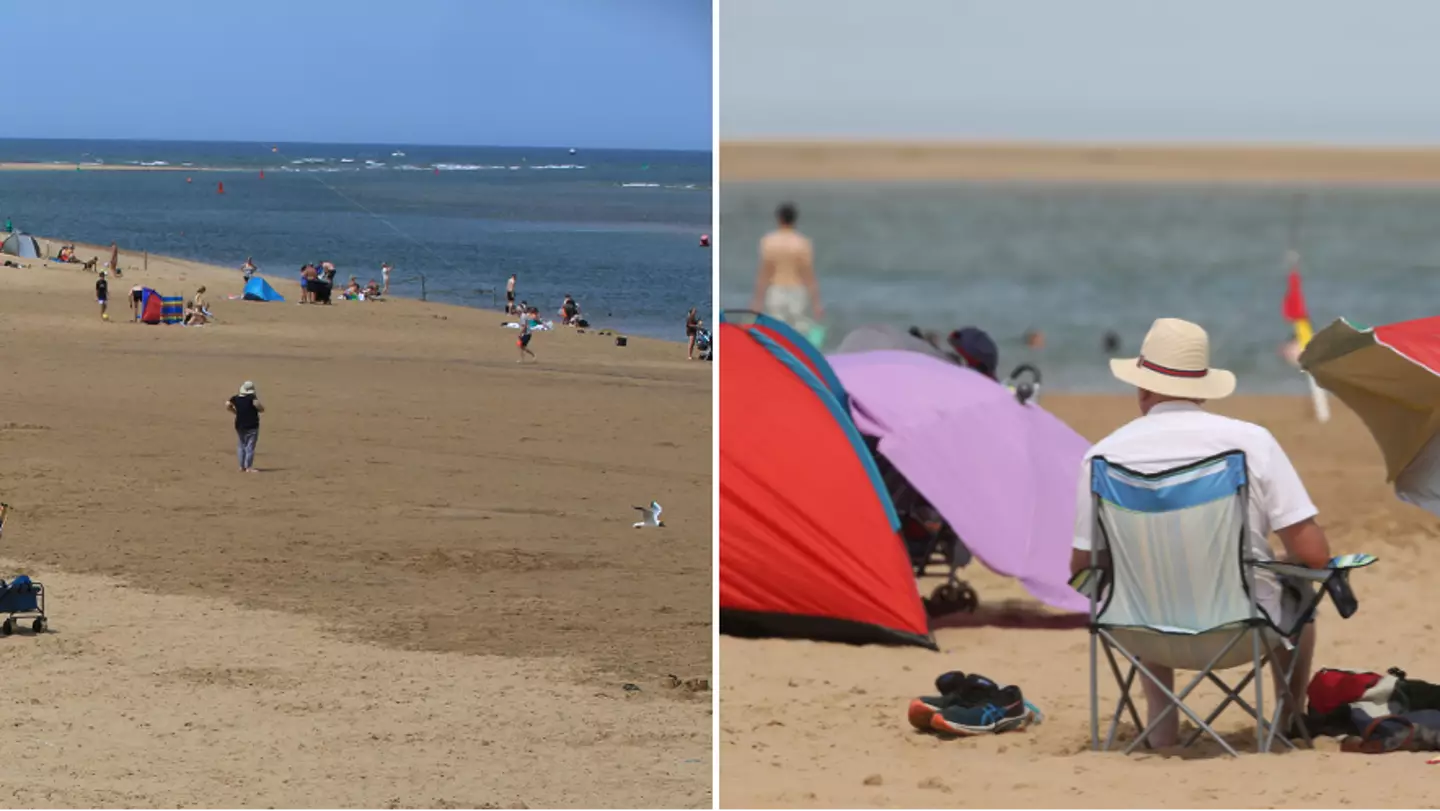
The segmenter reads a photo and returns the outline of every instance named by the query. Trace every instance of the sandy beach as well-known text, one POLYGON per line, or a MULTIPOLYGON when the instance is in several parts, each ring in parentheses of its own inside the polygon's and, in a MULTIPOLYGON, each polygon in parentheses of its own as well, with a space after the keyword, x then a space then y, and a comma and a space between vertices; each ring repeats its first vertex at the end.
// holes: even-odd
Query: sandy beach
POLYGON ((1007 181, 1141 183, 1257 183, 1322 185, 1347 184, 1399 185, 1440 183, 1440 148, 1370 148, 1314 146, 988 143, 942 142, 788 141, 729 141, 720 143, 720 178, 724 181, 797 181, 820 180, 880 181, 1007 181))
MULTIPOLYGON (((0 269, 0 330, 7 353, 0 399, 0 499, 13 506, 4 526, 3 573, 27 572, 49 587, 52 633, 0 639, 15 731, 0 748, 13 765, 0 782, 11 804, 54 806, 491 807, 708 807, 711 802, 711 364, 686 361, 682 344, 566 331, 535 334, 536 364, 517 365, 515 339, 500 313, 403 300, 297 307, 293 268, 268 276, 290 303, 240 302, 240 272, 195 263, 121 253, 124 278, 111 280, 111 322, 100 321, 91 273, 55 262, 0 269), (198 329, 128 323, 127 294, 134 283, 186 297, 204 283, 219 323, 198 329), (265 406, 254 476, 238 473, 232 419, 223 405, 245 379, 255 381, 265 406), (636 531, 633 507, 654 499, 665 505, 665 529, 636 531)), ((79 255, 108 257, 106 248, 80 246, 79 255)))
MULTIPOLYGON (((986 573, 978 563, 965 572, 982 599, 981 625, 938 629, 940 651, 721 637, 720 803, 726 807, 1421 807, 1434 804, 1433 771, 1424 754, 1357 755, 1340 753, 1336 741, 1322 738, 1315 751, 1228 759, 1212 744, 1180 756, 1089 753, 1088 634, 1082 630, 1003 627, 1036 622, 1037 606, 1016 583, 986 573), (953 668, 1016 684, 1048 715, 1044 724, 1024 732, 947 741, 909 728, 904 711, 911 696, 932 692, 933 677, 953 668)), ((1380 454, 1358 419, 1342 406, 1326 426, 1310 421, 1305 398, 1249 396, 1217 403, 1217 411, 1261 423, 1272 431, 1293 458, 1317 506, 1336 552, 1372 552, 1381 562, 1352 578, 1361 610, 1342 622, 1328 602, 1322 607, 1316 665, 1378 671, 1398 665, 1413 678, 1440 682, 1440 649, 1425 595, 1440 571, 1440 520, 1398 501, 1384 481, 1380 454)), ((1135 402, 1129 397, 1052 395, 1044 404, 1087 437, 1097 439, 1135 416, 1135 402)), ((1217 726, 1235 745, 1254 747, 1253 730, 1239 713, 1226 713, 1217 726)), ((1115 683, 1102 671, 1102 696, 1113 705, 1115 683)))

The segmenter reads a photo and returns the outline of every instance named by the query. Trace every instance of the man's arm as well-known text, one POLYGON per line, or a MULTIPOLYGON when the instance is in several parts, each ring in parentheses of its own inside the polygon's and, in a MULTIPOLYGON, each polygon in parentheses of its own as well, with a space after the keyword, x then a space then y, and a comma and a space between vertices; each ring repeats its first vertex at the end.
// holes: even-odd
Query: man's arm
POLYGON ((256 399, 255 404, 254 403, 257 413, 263 413, 265 410, 264 405, 257 400, 256 399))
POLYGON ((235 407, 233 402, 227 401, 225 404, 226 408, 229 412, 234 413, 235 411, 235 407))
POLYGON ((1314 569, 1322 569, 1327 567, 1332 557, 1327 536, 1316 520, 1312 517, 1277 531, 1290 561, 1314 569))
POLYGON ((1291 461, 1277 442, 1270 436, 1271 449, 1259 480, 1262 503, 1276 534, 1280 537, 1290 561, 1316 569, 1326 568, 1331 557, 1327 536, 1315 519, 1317 511, 1291 461))

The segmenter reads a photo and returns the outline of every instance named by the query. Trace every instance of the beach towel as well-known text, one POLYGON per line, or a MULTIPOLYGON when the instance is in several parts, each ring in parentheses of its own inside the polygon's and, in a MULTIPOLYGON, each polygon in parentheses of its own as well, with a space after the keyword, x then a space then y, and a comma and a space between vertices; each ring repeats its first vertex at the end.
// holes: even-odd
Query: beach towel
MULTIPOLYGON (((553 322, 533 322, 529 325, 532 331, 548 331, 553 329, 553 322)), ((520 329, 522 325, 517 322, 505 322, 502 326, 513 329, 520 329)))

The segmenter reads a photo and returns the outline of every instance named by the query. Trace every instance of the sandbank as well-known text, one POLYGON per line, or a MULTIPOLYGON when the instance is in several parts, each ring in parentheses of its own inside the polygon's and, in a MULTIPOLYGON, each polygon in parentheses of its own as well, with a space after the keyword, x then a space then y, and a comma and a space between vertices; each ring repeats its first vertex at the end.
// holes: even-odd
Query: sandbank
POLYGON ((719 169, 721 181, 798 181, 821 180, 876 181, 1026 181, 1036 182, 1390 185, 1427 185, 1440 183, 1440 148, 1410 147, 1383 148, 1255 145, 1207 145, 810 141, 729 141, 720 143, 719 169))

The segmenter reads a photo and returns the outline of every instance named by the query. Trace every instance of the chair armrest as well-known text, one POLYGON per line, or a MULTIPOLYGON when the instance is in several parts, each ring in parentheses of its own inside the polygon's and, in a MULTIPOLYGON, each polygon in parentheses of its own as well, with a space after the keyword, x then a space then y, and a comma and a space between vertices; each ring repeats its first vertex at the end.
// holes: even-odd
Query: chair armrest
POLYGON ((1101 596, 1105 573, 1104 569, 1096 567, 1088 567, 1075 573, 1068 582, 1071 588, 1089 598, 1099 600, 1101 596))
POLYGON ((1342 619, 1347 619, 1358 610, 1358 603, 1348 582, 1348 576, 1352 570, 1366 567, 1378 561, 1378 557, 1367 554, 1351 554, 1333 557, 1324 569, 1314 569, 1296 564, 1274 561, 1250 561, 1251 566, 1275 572, 1283 577, 1320 584, 1324 591, 1311 605, 1310 610, 1318 606, 1318 601, 1327 593, 1342 619))
POLYGON ((1332 558, 1324 569, 1313 569, 1302 565, 1280 561, 1251 561, 1252 565, 1286 575, 1314 582, 1324 582, 1337 572, 1367 567, 1379 561, 1376 556, 1367 554, 1347 554, 1332 558))

